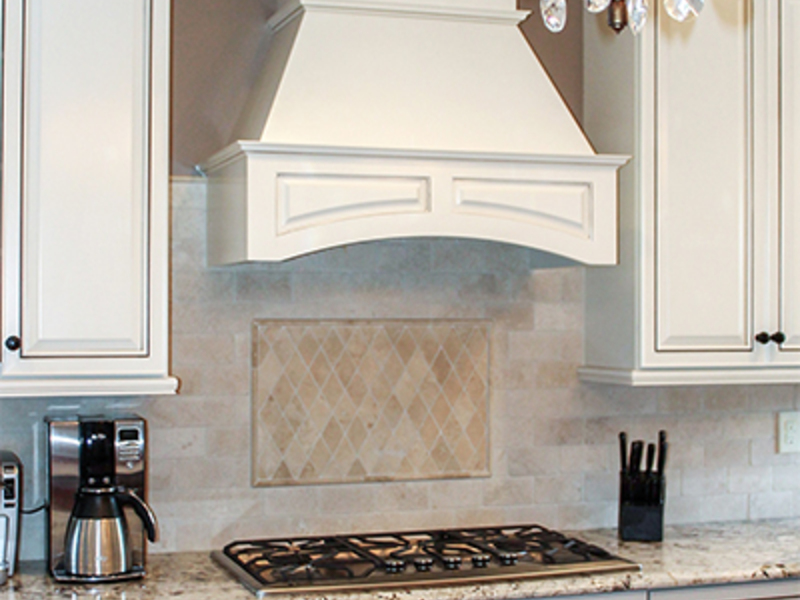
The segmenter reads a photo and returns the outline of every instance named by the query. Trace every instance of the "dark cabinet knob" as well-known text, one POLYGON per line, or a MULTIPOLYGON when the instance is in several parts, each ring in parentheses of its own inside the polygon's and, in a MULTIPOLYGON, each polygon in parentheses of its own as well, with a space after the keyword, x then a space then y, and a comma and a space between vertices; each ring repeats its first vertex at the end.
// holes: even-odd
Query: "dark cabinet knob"
POLYGON ((768 332, 760 332, 755 336, 755 340, 760 343, 765 345, 771 342, 778 344, 783 344, 786 340, 786 335, 782 332, 777 332, 770 335, 768 332))
POLYGON ((21 347, 21 339, 17 336, 10 336, 6 339, 5 344, 6 348, 11 351, 18 351, 21 347))

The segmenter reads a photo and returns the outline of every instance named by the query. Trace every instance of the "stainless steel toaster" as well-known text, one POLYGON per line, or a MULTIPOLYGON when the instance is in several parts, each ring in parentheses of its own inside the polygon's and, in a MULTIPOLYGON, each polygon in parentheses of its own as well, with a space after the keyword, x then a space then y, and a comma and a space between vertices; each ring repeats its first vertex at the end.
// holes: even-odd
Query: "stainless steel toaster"
POLYGON ((0 585, 4 584, 8 578, 14 575, 17 561, 20 525, 20 515, 22 500, 22 470, 20 460, 14 453, 4 450, 0 450, 0 470, 2 497, 0 504, 0 585))

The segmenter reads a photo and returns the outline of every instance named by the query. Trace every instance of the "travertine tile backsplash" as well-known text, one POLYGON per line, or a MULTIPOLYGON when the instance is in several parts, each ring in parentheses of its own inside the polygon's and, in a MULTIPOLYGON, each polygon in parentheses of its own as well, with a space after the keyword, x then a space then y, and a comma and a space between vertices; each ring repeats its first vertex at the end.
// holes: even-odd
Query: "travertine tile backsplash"
POLYGON ((488 323, 479 321, 416 320, 257 320, 253 327, 252 434, 253 484, 262 486, 449 478, 488 475, 488 440, 489 348, 488 323))
MULTIPOLYGON (((180 396, 149 399, 62 401, 26 399, 0 401, 0 445, 18 452, 27 464, 28 506, 37 504, 44 488, 35 466, 44 451, 35 430, 47 412, 100 411, 110 405, 129 405, 149 419, 151 446, 150 499, 162 526, 162 539, 155 551, 211 549, 238 537, 537 521, 555 528, 613 527, 617 514, 617 433, 624 428, 632 438, 654 439, 659 429, 668 429, 672 443, 668 477, 667 522, 676 523, 800 516, 800 455, 775 454, 776 411, 800 408, 796 386, 630 389, 580 384, 575 373, 582 354, 583 270, 531 251, 495 244, 454 240, 403 240, 351 246, 272 265, 252 265, 210 270, 203 267, 205 202, 202 180, 183 180, 173 183, 172 240, 172 370, 183 381, 180 396), (263 487, 251 486, 251 328, 255 319, 404 319, 482 320, 490 323, 489 478, 263 487)), ((23 555, 44 557, 42 514, 25 517, 23 555)))

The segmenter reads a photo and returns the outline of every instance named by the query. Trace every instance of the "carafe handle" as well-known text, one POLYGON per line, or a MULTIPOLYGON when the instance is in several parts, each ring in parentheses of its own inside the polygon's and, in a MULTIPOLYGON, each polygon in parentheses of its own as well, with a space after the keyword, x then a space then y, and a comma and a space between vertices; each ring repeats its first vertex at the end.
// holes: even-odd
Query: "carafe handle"
POLYGON ((152 510, 136 493, 129 489, 118 489, 115 494, 118 500, 121 505, 130 505, 139 518, 142 520, 149 542, 155 542, 158 538, 158 525, 155 515, 152 510))

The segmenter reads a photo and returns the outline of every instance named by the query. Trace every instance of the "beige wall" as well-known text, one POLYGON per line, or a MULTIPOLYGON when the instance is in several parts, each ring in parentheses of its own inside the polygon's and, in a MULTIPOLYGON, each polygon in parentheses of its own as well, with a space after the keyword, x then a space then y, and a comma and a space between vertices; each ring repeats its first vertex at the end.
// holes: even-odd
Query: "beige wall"
MULTIPOLYGON (((173 0, 172 117, 172 173, 178 175, 190 174, 195 166, 232 141, 231 132, 244 103, 248 89, 256 77, 259 58, 264 51, 264 25, 277 0, 173 0)), ((582 110, 581 58, 581 0, 570 0, 571 15, 564 33, 554 35, 546 31, 538 14, 538 0, 520 0, 520 8, 535 10, 522 27, 523 32, 537 50, 545 66, 575 114, 580 117, 582 110)))

